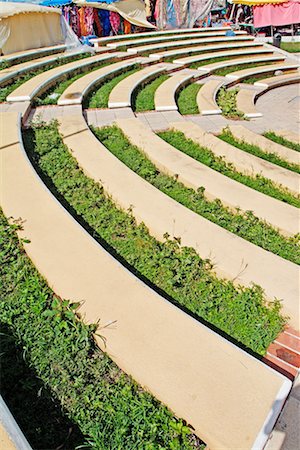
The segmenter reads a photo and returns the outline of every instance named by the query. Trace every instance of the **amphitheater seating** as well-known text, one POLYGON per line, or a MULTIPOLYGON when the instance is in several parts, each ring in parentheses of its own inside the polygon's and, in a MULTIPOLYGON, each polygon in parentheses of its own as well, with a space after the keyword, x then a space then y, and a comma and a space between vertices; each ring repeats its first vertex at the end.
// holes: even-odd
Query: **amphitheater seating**
POLYGON ((24 60, 29 58, 31 59, 40 58, 38 57, 49 55, 53 53, 58 53, 63 51, 67 49, 66 45, 58 45, 56 46, 46 47, 27 50, 25 51, 21 51, 13 53, 0 57, 0 64, 4 62, 8 62, 12 64, 13 64, 24 61, 24 60))
POLYGON ((71 84, 63 93, 58 100, 57 104, 62 105, 81 104, 84 98, 91 89, 104 80, 112 76, 117 73, 128 69, 138 63, 138 59, 132 59, 113 63, 94 71, 80 78, 71 84))
POLYGON ((164 82, 159 86, 155 93, 154 101, 155 105, 155 110, 158 111, 178 110, 176 99, 176 94, 182 87, 193 79, 194 79, 194 75, 189 73, 180 73, 174 75, 170 77, 164 82))
POLYGON ((234 137, 241 141, 245 141, 251 145, 257 146, 267 153, 273 153, 277 155, 283 159, 293 164, 300 164, 300 153, 270 140, 265 137, 250 130, 246 128, 241 125, 229 125, 229 128, 234 137))
POLYGON ((7 97, 7 101, 10 102, 31 101, 36 95, 40 94, 47 89, 54 83, 60 80, 65 75, 79 70, 83 70, 99 64, 104 63, 120 56, 119 52, 118 53, 103 54, 68 63, 62 66, 51 69, 36 76, 24 83, 15 90, 7 97))
MULTIPOLYGON (((190 29, 178 29, 158 31, 147 32, 123 35, 109 36, 92 39, 89 41, 96 47, 100 45, 105 45, 109 42, 112 42, 122 40, 129 40, 134 39, 132 40, 140 39, 140 37, 165 36, 170 36, 174 35, 175 36, 178 34, 195 33, 197 34, 203 32, 207 32, 207 28, 192 28, 190 29)), ((222 27, 213 29, 217 32, 222 32, 230 30, 230 27, 222 27)))
POLYGON ((294 72, 285 74, 269 78, 255 82, 255 86, 271 89, 285 85, 290 84, 296 83, 300 83, 300 74, 299 70, 294 72))
POLYGON ((229 42, 253 42, 253 37, 246 35, 239 35, 235 37, 220 36, 196 38, 188 40, 176 41, 172 41, 172 40, 159 43, 154 42, 154 43, 146 45, 144 44, 140 46, 130 47, 126 50, 130 53, 142 53, 165 49, 185 47, 189 45, 194 45, 198 44, 205 45, 216 43, 218 42, 222 43, 229 42))
MULTIPOLYGON (((233 66, 246 64, 253 63, 254 67, 256 63, 266 62, 271 62, 282 61, 285 57, 279 54, 277 55, 273 54, 272 56, 264 56, 253 58, 239 58, 222 61, 198 67, 198 70, 205 73, 211 73, 217 70, 233 66)), ((252 69, 247 69, 250 70, 252 69)))
POLYGON ((253 90, 241 88, 237 94, 236 99, 237 110, 243 113, 246 119, 247 118, 255 118, 260 117, 263 115, 256 109, 255 105, 255 101, 258 94, 258 92, 253 90))
POLYGON ((184 133, 186 137, 205 147, 210 149, 215 154, 223 158, 234 166, 239 171, 248 175, 252 176, 256 174, 260 174, 265 177, 271 180, 275 183, 283 186, 287 189, 296 194, 299 194, 300 178, 299 174, 290 171, 237 148, 221 140, 212 134, 205 131, 193 122, 183 121, 177 124, 178 129, 184 133))
POLYGON ((109 97, 108 106, 110 108, 128 107, 131 106, 131 100, 133 93, 138 86, 147 81, 148 81, 165 72, 167 68, 167 66, 157 64, 145 68, 127 77, 117 84, 112 90, 109 97))
MULTIPOLYGON (((212 31, 206 31, 206 32, 186 34, 179 34, 172 36, 161 36, 157 37, 157 36, 146 38, 134 39, 126 40, 122 40, 118 42, 108 43, 107 46, 116 50, 120 47, 124 47, 131 48, 138 45, 142 45, 156 43, 168 42, 173 41, 171 42, 177 41, 186 40, 190 38, 193 39, 194 37, 205 38, 222 36, 225 36, 226 31, 216 33, 212 31)), ((246 32, 237 32, 237 35, 246 35, 246 32)))
MULTIPOLYGON (((146 127, 137 119, 118 121, 118 123, 130 140, 144 151, 156 166, 162 171, 166 171, 168 175, 177 176, 179 180, 187 186, 196 190, 202 186, 206 189, 204 192, 208 199, 219 199, 227 206, 233 208, 237 207, 245 211, 249 210, 253 211, 255 215, 265 220, 286 234, 293 235, 298 232, 299 222, 299 213, 298 209, 263 194, 224 176, 175 149, 163 141, 146 127), (168 160, 172 157, 172 163, 168 160)), ((172 124, 172 127, 180 129, 180 122, 172 124)))
MULTIPOLYGON (((291 387, 291 382, 281 375, 230 343, 165 300, 136 278, 117 262, 91 237, 80 226, 55 199, 36 174, 24 152, 21 141, 14 143, 16 115, 5 116, 6 127, 12 130, 12 140, 8 136, 1 151, 2 161, 5 168, 2 184, 2 207, 7 217, 23 218, 23 226, 18 235, 31 241, 25 245, 26 252, 57 295, 72 300, 85 299, 80 309, 86 321, 94 323, 97 318, 101 318, 101 338, 96 335, 97 342, 115 361, 118 365, 169 407, 178 417, 182 417, 194 427, 196 433, 212 448, 263 448, 265 443, 291 387)), ((102 163, 98 146, 86 145, 87 131, 72 124, 65 131, 65 141, 78 151, 78 145, 93 157, 99 169, 102 163)), ((0 127, 5 122, 0 117, 0 127)))
POLYGON ((221 58, 226 57, 230 58, 234 56, 253 55, 254 56, 262 54, 272 54, 273 52, 272 50, 264 48, 244 48, 244 45, 240 48, 228 51, 227 48, 225 51, 217 52, 211 52, 204 54, 177 59, 172 62, 181 66, 186 66, 195 63, 199 63, 208 59, 217 58, 221 58))
POLYGON ((287 130, 276 130, 276 134, 277 134, 290 141, 300 145, 300 135, 292 132, 293 131, 287 130))
POLYGON ((211 45, 189 46, 185 46, 182 48, 177 48, 174 50, 164 51, 156 53, 150 54, 149 58, 157 60, 174 57, 175 56, 190 55, 194 53, 222 50, 226 49, 245 48, 259 48, 263 44, 250 41, 241 42, 239 41, 235 42, 229 41, 225 41, 224 44, 211 45))
POLYGON ((221 114, 222 112, 217 103, 216 100, 217 93, 218 91, 224 83, 224 81, 219 79, 214 79, 206 82, 200 89, 197 95, 197 103, 199 111, 201 115, 210 115, 221 114))
POLYGON ((251 68, 239 70, 235 72, 231 72, 225 76, 231 81, 238 82, 249 77, 260 75, 266 73, 273 73, 277 71, 295 70, 299 67, 299 63, 289 63, 283 62, 278 64, 262 66, 255 67, 255 65, 251 68))
POLYGON ((16 78, 21 74, 25 73, 32 70, 38 69, 42 67, 60 60, 74 56, 79 56, 82 52, 80 51, 76 51, 71 53, 58 53, 46 56, 25 62, 0 70, 0 86, 16 78))

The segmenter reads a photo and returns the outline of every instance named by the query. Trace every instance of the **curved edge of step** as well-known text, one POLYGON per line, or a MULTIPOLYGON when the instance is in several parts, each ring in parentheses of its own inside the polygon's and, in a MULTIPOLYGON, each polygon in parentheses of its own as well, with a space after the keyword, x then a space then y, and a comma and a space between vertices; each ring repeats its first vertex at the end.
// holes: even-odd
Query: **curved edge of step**
MULTIPOLYGON (((241 445, 247 450, 256 445, 258 450, 262 449, 288 395, 291 387, 291 381, 226 340, 161 297, 130 273, 111 256, 73 219, 42 182, 31 165, 23 147, 21 141, 2 150, 2 161, 6 168, 3 183, 2 207, 7 217, 24 217, 23 229, 18 231, 20 236, 25 236, 31 241, 25 247, 27 254, 58 295, 71 300, 85 299, 81 312, 88 321, 95 322, 95 317, 101 317, 102 324, 101 334, 106 340, 106 348, 102 339, 97 338, 98 345, 109 354, 120 367, 171 409, 178 417, 182 417, 194 427, 196 433, 211 447, 235 448, 241 445), (108 325, 113 321, 118 324, 114 328, 108 325), (123 296, 127 291, 131 296, 123 296)), ((19 126, 15 115, 8 118, 7 126, 19 126)))

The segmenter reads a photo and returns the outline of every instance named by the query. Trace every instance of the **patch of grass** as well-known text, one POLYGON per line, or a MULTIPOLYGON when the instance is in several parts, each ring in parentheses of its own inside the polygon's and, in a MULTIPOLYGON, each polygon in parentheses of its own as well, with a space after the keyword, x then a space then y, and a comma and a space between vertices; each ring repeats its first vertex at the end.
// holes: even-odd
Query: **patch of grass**
POLYGON ((0 63, 0 70, 2 70, 7 68, 11 66, 12 65, 9 61, 5 60, 1 62, 0 63))
MULTIPOLYGON (((268 65, 273 65, 274 61, 272 62, 256 62, 244 64, 240 64, 233 66, 226 67, 218 69, 214 72, 215 75, 224 76, 232 72, 233 72, 250 68, 258 67, 268 65)), ((271 70, 270 68, 270 72, 274 72, 271 70)))
POLYGON ((237 88, 229 90, 224 87, 221 87, 217 94, 217 102, 221 110, 223 115, 231 119, 240 119, 244 118, 244 114, 240 111, 237 108, 236 97, 239 91, 239 89, 237 88))
POLYGON ((202 86, 201 84, 192 83, 181 89, 178 95, 177 100, 178 107, 180 114, 184 115, 191 114, 197 114, 200 112, 199 111, 196 99, 199 91, 202 86))
POLYGON ((1 87, 0 92, 0 102, 4 102, 6 100, 7 96, 11 94, 15 90, 24 83, 34 77, 44 72, 54 68, 76 60, 80 60, 88 57, 92 55, 89 53, 83 53, 76 56, 72 56, 65 58, 60 58, 56 61, 52 63, 37 69, 28 71, 28 72, 20 74, 16 79, 12 80, 5 86, 1 87))
POLYGON ((300 144, 298 144, 294 142, 292 142, 281 136, 276 134, 275 132, 269 131, 263 134, 265 137, 279 144, 287 147, 293 150, 300 152, 300 144))
MULTIPOLYGON (((44 180, 52 190, 64 200, 64 204, 79 221, 84 222, 94 237, 109 246, 114 255, 124 262, 136 275, 141 277, 160 292, 165 294, 168 299, 181 306, 214 325, 244 345, 260 354, 264 354, 266 349, 282 329, 285 320, 280 316, 280 302, 276 301, 267 306, 261 288, 254 286, 250 288, 236 287, 231 282, 217 278, 211 270, 211 264, 201 259, 193 249, 180 246, 177 240, 171 240, 166 236, 166 242, 159 242, 150 235, 144 224, 138 225, 131 214, 120 209, 106 196, 102 187, 84 175, 76 161, 64 145, 58 133, 56 125, 52 124, 35 129, 35 146, 27 142, 27 147, 36 165, 43 174, 44 180)), ((122 144, 113 133, 111 141, 116 142, 115 148, 122 144)), ((125 448, 134 448, 127 445, 125 448)))
POLYGON ((106 127, 102 129, 92 129, 95 134, 102 143, 119 159, 131 169, 147 181, 166 194, 175 200, 193 211, 233 233, 261 247, 297 264, 300 264, 300 248, 298 244, 298 236, 291 238, 284 237, 279 232, 262 220, 259 220, 252 212, 248 211, 244 213, 237 209, 234 214, 230 209, 223 206, 220 200, 209 201, 205 198, 203 189, 199 188, 197 192, 190 188, 188 188, 173 178, 162 173, 155 166, 136 146, 132 145, 124 135, 121 130, 116 127, 106 127))
POLYGON ((299 196, 294 195, 284 188, 275 184, 270 180, 260 175, 250 176, 237 171, 232 164, 225 161, 224 158, 217 156, 210 150, 204 147, 202 147, 192 140, 186 138, 183 133, 179 131, 170 130, 165 132, 157 133, 160 137, 173 146, 198 161, 204 164, 222 174, 249 187, 293 206, 300 207, 300 200, 299 196))
POLYGON ((221 57, 212 57, 212 58, 190 64, 189 67, 192 69, 196 69, 200 67, 215 63, 224 61, 229 60, 235 59, 237 57, 235 56, 225 56, 221 57))
POLYGON ((106 81, 98 88, 93 90, 88 97, 84 103, 84 108, 108 108, 108 102, 109 96, 113 88, 121 81, 125 78, 134 73, 138 70, 138 67, 135 67, 118 75, 111 79, 106 81))
POLYGON ((288 52, 295 53, 300 53, 300 42, 281 42, 281 43, 280 47, 284 50, 288 52))
POLYGON ((229 129, 230 128, 226 128, 222 130, 222 132, 218 137, 222 140, 240 149, 265 160, 284 168, 295 172, 300 174, 300 166, 296 164, 291 163, 285 160, 279 156, 275 153, 271 153, 263 151, 260 147, 248 143, 235 138, 229 129))
MULTIPOLYGON (((74 444, 84 444, 84 448, 105 449, 133 449, 152 450, 170 448, 177 450, 189 450, 203 448, 199 441, 181 421, 174 418, 171 412, 120 370, 95 344, 93 334, 97 326, 84 324, 76 315, 78 304, 72 304, 57 297, 38 273, 24 252, 22 242, 18 241, 15 231, 17 225, 9 226, 0 210, 0 321, 5 326, 6 340, 12 337, 18 347, 26 364, 39 380, 39 391, 30 373, 26 373, 26 378, 17 380, 18 384, 28 383, 28 388, 35 399, 35 404, 28 404, 28 397, 14 386, 11 392, 4 391, 5 396, 16 402, 13 395, 18 395, 19 406, 29 405, 29 417, 40 412, 45 421, 40 430, 34 420, 31 425, 30 441, 36 444, 36 448, 74 448, 74 444), (53 417, 51 422, 49 415, 55 405, 70 419, 63 426, 53 417), (80 428, 79 436, 75 429, 76 425, 80 428), (85 436, 85 443, 77 440, 85 436), (48 442, 42 434, 47 433, 48 442), (50 426, 49 430, 44 429, 46 424, 50 426), (48 404, 43 400, 47 395, 48 404), (31 409, 40 403, 36 410, 31 409), (73 428, 70 421, 76 424, 73 428), (68 422, 70 429, 66 430, 68 422)), ((47 154, 47 143, 55 144, 51 127, 44 130, 50 137, 39 135, 38 139, 42 138, 44 158, 47 154)), ((10 350, 8 343, 1 350, 1 361, 10 350)), ((10 368, 11 372, 17 371, 20 373, 18 365, 10 368)), ((71 163, 72 168, 67 164, 66 170, 74 171, 75 166, 71 163)), ((91 194, 95 196, 98 190, 94 188, 91 194)), ((101 198, 93 197, 96 202, 101 202, 101 198)), ((23 424, 28 419, 23 416, 23 424)))
POLYGON ((77 70, 75 69, 71 72, 64 74, 63 78, 58 81, 48 89, 42 93, 39 97, 35 97, 33 103, 35 106, 50 105, 56 105, 59 98, 68 87, 74 82, 88 73, 90 73, 99 69, 105 67, 111 63, 109 62, 104 62, 88 68, 83 67, 77 70))
POLYGON ((155 92, 158 87, 165 81, 170 77, 165 74, 159 76, 152 81, 147 83, 138 90, 135 94, 134 106, 134 110, 137 112, 149 111, 155 109, 154 98, 155 92))

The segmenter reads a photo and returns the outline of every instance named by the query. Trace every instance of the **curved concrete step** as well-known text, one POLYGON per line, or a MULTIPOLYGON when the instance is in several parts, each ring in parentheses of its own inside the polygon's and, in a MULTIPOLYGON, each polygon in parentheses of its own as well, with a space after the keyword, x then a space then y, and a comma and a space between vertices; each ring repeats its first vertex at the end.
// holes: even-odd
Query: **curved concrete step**
POLYGON ((258 93, 259 92, 248 89, 241 88, 238 92, 236 98, 236 100, 237 110, 243 113, 246 119, 247 118, 253 118, 262 117, 262 113, 256 110, 255 101, 257 97, 258 93))
MULTIPOLYGON (((161 139, 137 119, 118 120, 118 124, 134 145, 137 145, 158 168, 158 169, 171 176, 175 176, 185 185, 196 190, 200 187, 206 188, 204 194, 209 199, 220 199, 223 204, 232 208, 239 208, 244 211, 253 211, 256 216, 265 220, 286 234, 296 234, 299 230, 299 210, 294 207, 267 196, 227 177, 217 172, 176 149, 161 139)), ((181 122, 170 124, 175 130, 181 122)))
POLYGON ((182 48, 178 48, 174 50, 164 51, 156 53, 150 54, 149 58, 158 60, 160 59, 173 57, 179 55, 187 55, 192 56, 193 53, 222 50, 239 48, 243 47, 244 48, 259 48, 263 44, 255 42, 241 41, 236 39, 235 41, 225 41, 223 45, 222 43, 215 45, 185 46, 182 48))
POLYGON ((70 57, 81 55, 82 51, 76 51, 72 53, 58 53, 51 55, 46 56, 15 65, 7 68, 0 71, 0 85, 2 85, 13 79, 17 78, 19 75, 35 69, 37 69, 60 60, 63 60, 70 57))
POLYGON ((160 43, 156 43, 138 46, 131 49, 136 53, 141 53, 148 52, 165 49, 174 48, 179 48, 184 46, 191 45, 200 44, 205 45, 217 42, 223 43, 230 42, 253 42, 253 37, 246 35, 242 34, 234 37, 220 36, 216 35, 215 37, 205 37, 195 38, 188 40, 176 41, 172 41, 172 40, 160 43))
POLYGON ((219 58, 226 57, 230 58, 234 56, 253 55, 254 56, 262 54, 273 54, 273 51, 269 49, 252 47, 249 48, 242 46, 236 49, 232 50, 226 50, 219 52, 210 52, 209 54, 205 54, 193 56, 189 56, 184 58, 176 59, 172 62, 181 66, 185 66, 202 61, 209 60, 213 58, 219 58))
POLYGON ((271 180, 278 185, 281 185, 296 195, 299 194, 300 179, 300 175, 296 173, 248 153, 225 142, 212 134, 202 129, 195 123, 188 121, 180 121, 175 128, 184 133, 187 138, 192 140, 201 146, 208 148, 216 155, 223 158, 227 162, 231 163, 238 171, 251 176, 259 174, 271 180))
MULTIPOLYGON (((169 36, 161 36, 157 37, 157 36, 145 38, 125 40, 122 40, 118 42, 108 43, 107 46, 114 49, 125 46, 127 47, 129 52, 135 53, 134 48, 136 46, 148 44, 151 44, 167 42, 174 42, 191 39, 192 38, 198 37, 203 39, 208 38, 222 36, 226 36, 226 31, 217 32, 211 31, 206 31, 198 33, 196 32, 190 33, 180 34, 169 36)), ((245 35, 248 33, 241 31, 237 32, 238 35, 245 35)))
MULTIPOLYGON (((271 140, 246 128, 241 125, 229 125, 229 128, 234 137, 239 140, 244 141, 251 145, 258 146, 262 150, 267 153, 272 153, 276 154, 283 159, 293 164, 300 164, 300 153, 294 150, 290 149, 271 140)), ((300 184, 297 186, 300 187, 300 184)))
POLYGON ((134 92, 139 85, 154 78, 160 74, 162 74, 167 70, 167 66, 157 64, 145 68, 127 77, 118 83, 112 90, 109 96, 108 106, 109 108, 130 107, 131 105, 131 99, 134 92))
POLYGON ((281 75, 272 77, 262 80, 258 81, 253 84, 256 86, 261 87, 269 89, 295 83, 300 83, 300 72, 298 71, 294 71, 296 72, 281 75))
POLYGON ((150 233, 163 242, 165 233, 181 238, 182 245, 194 248, 203 259, 212 259, 214 266, 214 271, 220 276, 232 280, 236 283, 248 286, 254 283, 263 287, 269 297, 283 298, 283 306, 285 313, 292 317, 293 324, 297 319, 298 305, 295 301, 293 291, 297 291, 298 285, 296 279, 300 269, 294 264, 256 246, 222 228, 181 205, 158 190, 129 169, 106 150, 90 131, 84 133, 84 121, 79 110, 77 115, 71 116, 67 115, 61 119, 61 130, 64 140, 86 173, 95 180, 100 180, 105 189, 120 206, 126 210, 131 209, 138 222, 143 222, 149 229, 150 233))
POLYGON ((89 73, 78 79, 70 85, 68 87, 63 93, 58 100, 57 104, 61 105, 82 104, 83 98, 87 95, 89 91, 104 80, 123 70, 126 70, 131 67, 138 63, 136 59, 132 59, 111 64, 89 73))
POLYGON ((194 75, 187 73, 180 73, 174 75, 170 77, 159 86, 155 92, 154 100, 155 106, 155 111, 162 111, 179 110, 176 102, 176 95, 179 90, 193 79, 194 79, 194 75))
MULTIPOLYGON (((217 70, 233 66, 247 64, 251 63, 255 67, 255 63, 268 62, 273 62, 280 61, 284 60, 285 56, 278 54, 279 55, 275 55, 269 56, 263 56, 255 58, 239 58, 212 63, 205 66, 198 67, 198 70, 205 73, 211 73, 217 70)), ((229 78, 229 73, 225 76, 229 78)))
POLYGON ((269 73, 273 72, 273 73, 279 70, 294 70, 298 68, 300 64, 296 63, 290 63, 282 62, 284 63, 280 63, 272 65, 261 66, 245 69, 240 70, 235 72, 232 72, 226 75, 226 78, 235 82, 237 82, 247 78, 265 73, 269 73))
POLYGON ((63 78, 67 74, 80 69, 84 70, 97 64, 103 63, 118 57, 119 53, 108 53, 90 57, 84 59, 71 62, 44 72, 28 80, 12 92, 7 98, 7 102, 12 102, 31 101, 34 97, 48 89, 53 84, 63 78))
MULTIPOLYGON (((89 40, 95 46, 99 46, 105 45, 109 42, 112 42, 122 40, 129 40, 134 39, 132 40, 140 39, 141 36, 145 37, 158 36, 164 36, 182 34, 193 33, 197 34, 203 32, 207 32, 207 28, 192 28, 188 29, 177 29, 167 30, 148 32, 129 34, 102 37, 89 40)), ((214 28, 217 33, 218 31, 222 33, 226 31, 230 30, 230 27, 222 27, 218 28, 214 28)))
POLYGON ((201 115, 213 115, 220 114, 223 112, 218 105, 216 99, 217 94, 219 90, 224 83, 224 80, 216 79, 218 80, 210 80, 205 83, 200 89, 197 95, 196 99, 199 111, 201 115))
POLYGON ((300 134, 297 134, 289 130, 276 130, 276 134, 283 137, 284 138, 288 140, 297 144, 300 144, 300 134))
MULTIPOLYGON (((236 347, 189 316, 161 297, 130 273, 105 251, 66 211, 45 187, 32 168, 20 142, 10 145, 11 138, 5 141, 6 148, 1 150, 4 172, 1 201, 3 210, 7 217, 22 218, 24 222, 19 235, 30 240, 30 244, 25 244, 25 250, 37 268, 58 295, 73 302, 84 299, 80 310, 86 321, 94 323, 101 317, 101 334, 105 340, 95 336, 100 347, 105 350, 120 367, 170 408, 178 417, 182 417, 193 426, 196 433, 212 448, 225 448, 262 449, 273 427, 291 387, 291 382, 281 375, 236 347)), ((5 116, 6 126, 13 130, 17 125, 16 115, 5 116)), ((5 122, 1 116, 0 127, 5 122)))
POLYGON ((26 58, 26 60, 29 56, 32 60, 40 57, 41 56, 53 53, 58 53, 64 51, 68 47, 64 44, 61 45, 52 46, 48 47, 45 47, 16 52, 6 55, 0 57, 0 63, 7 62, 14 64, 19 61, 21 61, 26 58))

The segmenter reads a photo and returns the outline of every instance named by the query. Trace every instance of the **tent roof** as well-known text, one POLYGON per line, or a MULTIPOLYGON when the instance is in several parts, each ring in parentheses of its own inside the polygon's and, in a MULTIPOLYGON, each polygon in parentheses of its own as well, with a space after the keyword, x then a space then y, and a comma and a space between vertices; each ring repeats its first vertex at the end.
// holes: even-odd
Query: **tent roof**
POLYGON ((0 2, 0 19, 1 19, 18 14, 35 12, 36 13, 54 13, 61 14, 60 9, 49 7, 42 6, 34 4, 25 3, 5 2, 0 2))

